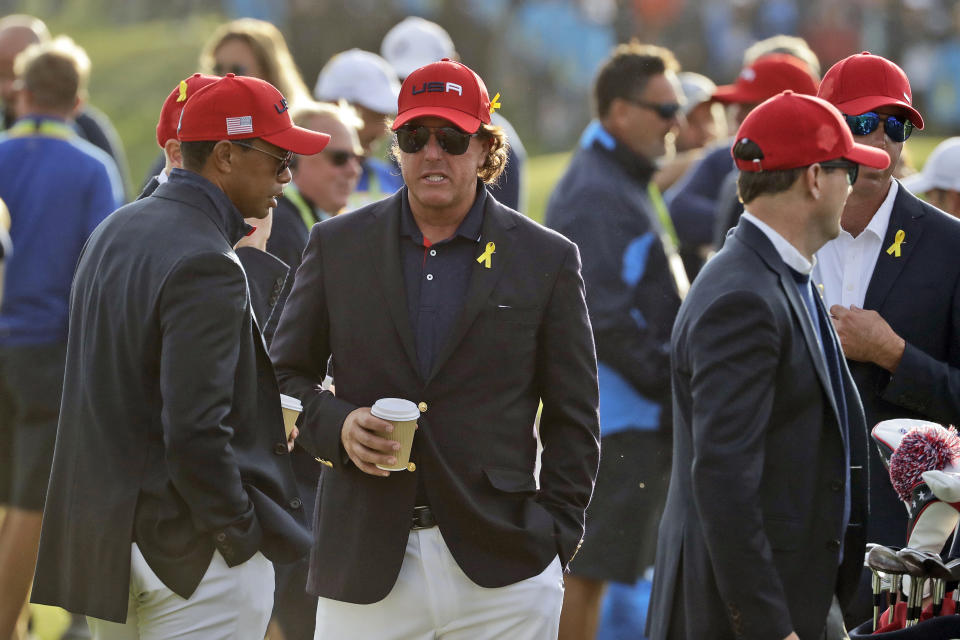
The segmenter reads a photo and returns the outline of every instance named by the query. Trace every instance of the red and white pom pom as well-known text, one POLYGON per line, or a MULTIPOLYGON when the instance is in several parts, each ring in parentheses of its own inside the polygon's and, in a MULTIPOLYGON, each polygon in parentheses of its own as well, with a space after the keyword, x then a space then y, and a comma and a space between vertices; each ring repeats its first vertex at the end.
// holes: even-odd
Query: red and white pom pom
POLYGON ((960 460, 960 440, 955 429, 936 426, 913 427, 903 438, 890 458, 889 473, 893 485, 901 500, 909 501, 913 489, 923 482, 922 473, 927 471, 940 470, 960 460))

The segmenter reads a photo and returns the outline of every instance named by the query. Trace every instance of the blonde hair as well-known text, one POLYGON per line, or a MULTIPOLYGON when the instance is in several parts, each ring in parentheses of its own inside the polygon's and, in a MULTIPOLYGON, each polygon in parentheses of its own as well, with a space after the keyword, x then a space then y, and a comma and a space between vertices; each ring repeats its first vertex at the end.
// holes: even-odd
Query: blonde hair
POLYGON ((310 95, 290 52, 282 33, 271 23, 252 18, 242 18, 221 25, 215 30, 202 49, 199 62, 201 72, 213 75, 215 63, 215 52, 228 40, 238 40, 248 44, 265 75, 262 79, 274 85, 287 100, 290 105, 309 99, 310 95))
POLYGON ((314 117, 329 117, 340 122, 349 129, 360 130, 365 124, 354 107, 344 100, 340 100, 336 103, 328 102, 318 102, 308 98, 290 109, 291 118, 296 126, 306 127, 309 120, 314 117))
POLYGON ((362 155, 362 149, 359 142, 358 132, 364 126, 364 122, 355 109, 343 99, 336 103, 328 102, 317 102, 309 98, 290 109, 291 118, 295 125, 305 128, 310 128, 309 123, 314 118, 329 118, 342 124, 348 131, 354 151, 358 155, 362 155))
POLYGON ((71 111, 75 106, 78 98, 85 98, 90 70, 90 61, 85 51, 68 36, 62 35, 49 41, 30 45, 17 56, 14 63, 15 74, 22 85, 31 95, 32 102, 36 107, 61 111, 71 111))

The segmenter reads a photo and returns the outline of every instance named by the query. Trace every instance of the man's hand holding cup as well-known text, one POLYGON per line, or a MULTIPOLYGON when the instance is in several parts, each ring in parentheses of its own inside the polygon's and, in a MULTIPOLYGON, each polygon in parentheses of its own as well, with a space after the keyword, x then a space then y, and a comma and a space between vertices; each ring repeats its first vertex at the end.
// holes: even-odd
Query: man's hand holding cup
POLYGON ((391 471, 407 470, 413 437, 419 412, 415 404, 406 400, 386 398, 377 401, 372 408, 363 407, 354 410, 346 417, 341 433, 341 440, 348 456, 361 471, 373 475, 384 477, 389 476, 391 471))

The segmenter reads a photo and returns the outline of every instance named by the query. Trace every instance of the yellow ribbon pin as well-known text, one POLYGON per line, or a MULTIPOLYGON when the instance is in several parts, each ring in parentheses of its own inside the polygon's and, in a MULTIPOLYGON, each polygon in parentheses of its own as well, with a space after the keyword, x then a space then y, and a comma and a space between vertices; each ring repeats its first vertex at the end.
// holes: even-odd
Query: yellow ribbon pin
POLYGON ((187 84, 185 80, 182 80, 179 85, 179 95, 176 101, 178 103, 186 101, 187 97, 187 84))
POLYGON ((896 232, 895 237, 895 242, 885 251, 889 254, 897 258, 901 257, 901 247, 904 243, 905 237, 905 232, 901 229, 896 232))
POLYGON ((489 112, 492 115, 497 109, 501 108, 501 104, 499 101, 500 95, 499 91, 491 101, 490 105, 489 112))
POLYGON ((495 242, 488 242, 486 246, 484 253, 479 256, 476 261, 483 264, 485 268, 490 269, 491 267, 491 258, 495 250, 495 242))

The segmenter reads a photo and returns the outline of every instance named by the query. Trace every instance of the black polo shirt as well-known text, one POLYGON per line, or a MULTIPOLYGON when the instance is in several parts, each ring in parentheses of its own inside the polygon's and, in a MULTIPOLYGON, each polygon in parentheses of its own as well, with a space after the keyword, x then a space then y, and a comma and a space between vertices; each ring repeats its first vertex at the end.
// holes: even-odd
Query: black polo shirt
POLYGON ((487 193, 482 182, 478 181, 476 196, 473 204, 454 235, 433 245, 423 236, 414 219, 409 204, 407 188, 403 187, 402 196, 400 234, 401 256, 410 322, 414 335, 421 376, 427 377, 463 306, 473 269, 478 268, 477 259, 487 193))
MULTIPOLYGON (((479 267, 476 261, 482 228, 487 192, 482 182, 478 180, 476 196, 473 204, 454 235, 440 242, 431 244, 423 235, 413 217, 409 204, 407 187, 402 189, 400 236, 401 258, 411 327, 413 331, 421 375, 425 378, 429 375, 438 354, 443 347, 464 304, 472 270, 479 267)), ((418 475, 415 505, 429 505, 422 475, 418 475)))

